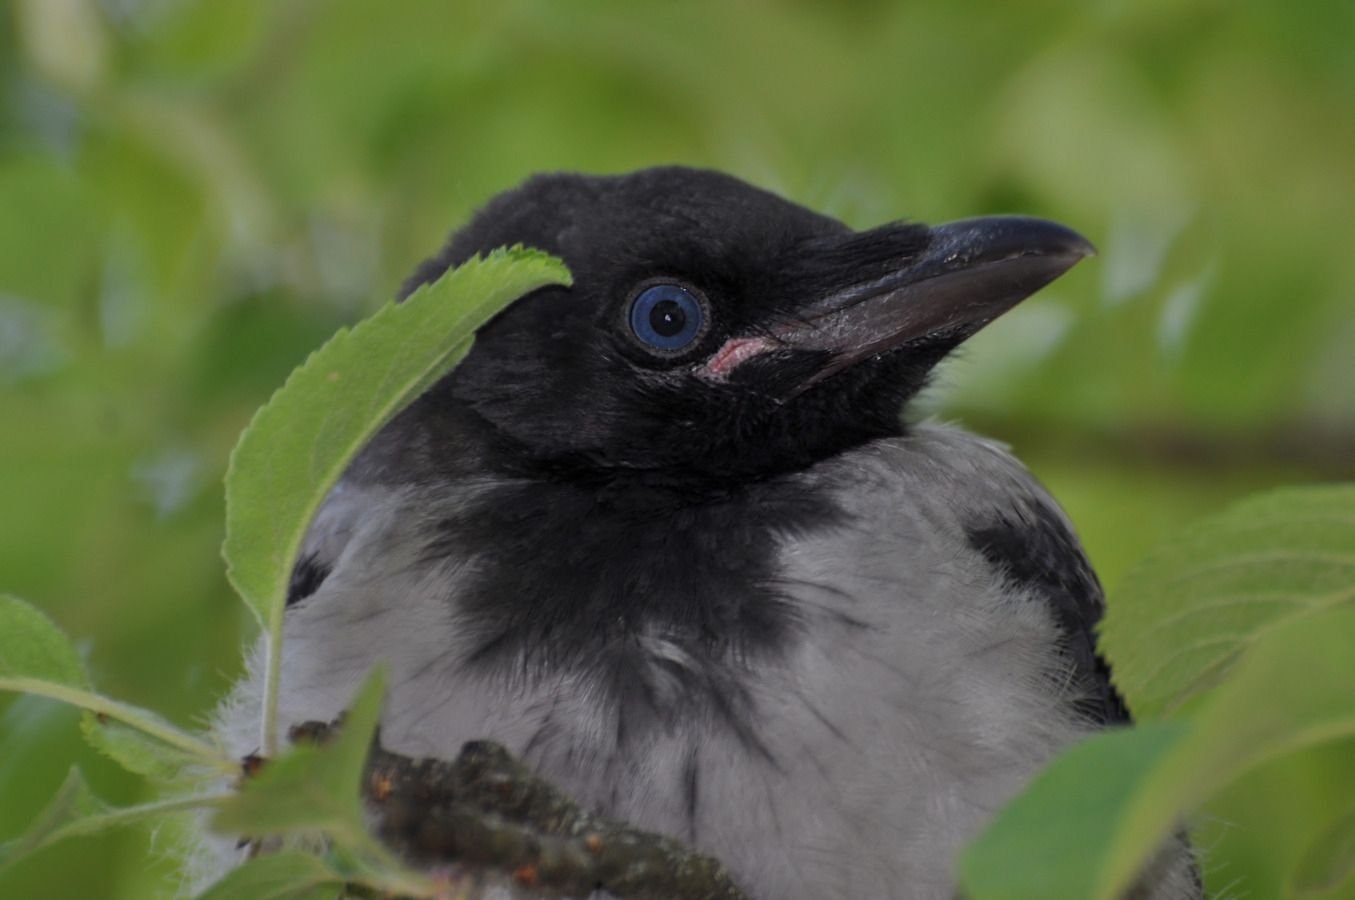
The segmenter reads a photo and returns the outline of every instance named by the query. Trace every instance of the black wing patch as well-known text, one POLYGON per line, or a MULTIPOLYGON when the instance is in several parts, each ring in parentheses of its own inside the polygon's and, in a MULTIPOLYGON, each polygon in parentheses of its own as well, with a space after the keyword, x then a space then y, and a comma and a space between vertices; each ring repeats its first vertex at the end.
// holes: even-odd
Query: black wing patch
POLYGON ((323 565, 315 553, 301 555, 291 573, 286 600, 286 606, 290 607, 314 593, 329 575, 331 567, 323 565))
POLYGON ((1087 686, 1088 695, 1077 703, 1079 711, 1091 719, 1106 724, 1128 723, 1131 718, 1122 698, 1111 683, 1109 666, 1096 650, 1095 627, 1104 609, 1104 592, 1077 540, 1061 516, 1047 504, 1038 501, 1026 507, 1012 509, 967 531, 968 540, 992 565, 1004 571, 1011 580, 1046 597, 1063 634, 1064 647, 1087 686))

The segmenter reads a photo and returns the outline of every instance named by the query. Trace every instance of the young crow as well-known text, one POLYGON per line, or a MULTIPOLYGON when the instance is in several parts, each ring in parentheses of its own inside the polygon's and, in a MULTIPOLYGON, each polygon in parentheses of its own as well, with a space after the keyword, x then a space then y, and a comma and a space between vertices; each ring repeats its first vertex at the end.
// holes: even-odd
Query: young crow
MULTIPOLYGON (((1055 223, 1017 216, 970 219, 936 227, 901 222, 860 231, 716 172, 667 167, 618 176, 542 175, 496 198, 410 279, 408 290, 491 248, 524 243, 564 258, 575 282, 524 296, 481 329, 466 360, 392 421, 357 458, 318 514, 296 567, 285 627, 281 724, 337 717, 372 666, 384 661, 391 676, 381 740, 400 754, 451 757, 469 740, 496 740, 587 807, 683 839, 721 859, 752 898, 953 898, 956 851, 1055 753, 1092 731, 1128 720, 1094 644, 1103 593, 1063 513, 1032 475, 999 444, 947 425, 910 422, 905 407, 954 347, 1092 252, 1085 238, 1055 223)), ((1185 899, 1200 892, 1185 843, 1170 843, 1142 878, 1138 896, 1185 899)), ((256 671, 222 710, 222 729, 241 753, 251 751, 261 679, 256 671)))

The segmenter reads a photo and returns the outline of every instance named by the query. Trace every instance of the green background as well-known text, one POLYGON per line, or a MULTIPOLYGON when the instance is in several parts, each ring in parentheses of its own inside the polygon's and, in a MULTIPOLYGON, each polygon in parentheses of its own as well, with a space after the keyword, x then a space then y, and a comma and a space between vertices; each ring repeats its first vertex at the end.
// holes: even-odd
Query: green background
MULTIPOLYGON (((1178 0, 1001 3, 505 2, 494 3, 219 0, 5 0, 0 18, 0 587, 45 607, 80 644, 100 688, 192 725, 235 675, 249 620, 223 580, 221 476, 230 446, 254 409, 331 330, 375 308, 454 225, 488 197, 538 170, 618 171, 670 161, 722 168, 861 227, 903 217, 933 222, 998 211, 1048 215, 1086 232, 1102 252, 981 335, 947 366, 924 407, 1011 443, 1070 510, 1111 593, 1125 567, 1174 527, 1262 486, 1355 476, 1355 4, 1178 0)), ((1269 767, 1202 817, 1210 884, 1238 895, 1275 897, 1292 857, 1355 790, 1349 746, 1269 767)), ((77 759, 108 799, 134 800, 143 788, 82 747, 73 714, 41 701, 0 699, 0 837, 18 831, 77 759)), ((177 885, 166 837, 135 832, 65 844, 0 875, 3 897, 146 897, 177 885)))

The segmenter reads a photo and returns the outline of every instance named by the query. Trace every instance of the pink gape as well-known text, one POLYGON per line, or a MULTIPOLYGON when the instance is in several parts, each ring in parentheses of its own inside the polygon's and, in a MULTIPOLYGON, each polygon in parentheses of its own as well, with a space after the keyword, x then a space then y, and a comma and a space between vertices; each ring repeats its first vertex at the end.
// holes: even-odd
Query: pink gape
POLYGON ((713 380, 722 381, 728 377, 729 372, 747 360, 772 348, 775 344, 772 340, 760 336, 731 338, 703 365, 698 368, 698 373, 713 380))

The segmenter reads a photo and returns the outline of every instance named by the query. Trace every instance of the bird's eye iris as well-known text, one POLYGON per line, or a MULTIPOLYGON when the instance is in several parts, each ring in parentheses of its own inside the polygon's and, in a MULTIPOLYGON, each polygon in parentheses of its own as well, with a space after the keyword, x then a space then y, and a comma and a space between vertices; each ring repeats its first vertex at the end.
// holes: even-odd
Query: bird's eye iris
POLYGON ((695 343, 705 330, 706 320, 704 304, 691 292, 676 284, 657 284, 644 289, 633 299, 629 314, 629 323, 632 332, 641 343, 655 350, 671 353, 683 350, 695 343))

